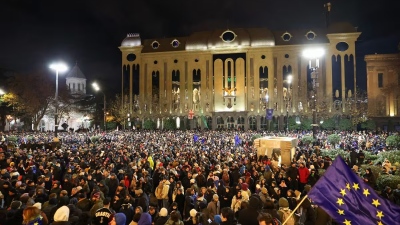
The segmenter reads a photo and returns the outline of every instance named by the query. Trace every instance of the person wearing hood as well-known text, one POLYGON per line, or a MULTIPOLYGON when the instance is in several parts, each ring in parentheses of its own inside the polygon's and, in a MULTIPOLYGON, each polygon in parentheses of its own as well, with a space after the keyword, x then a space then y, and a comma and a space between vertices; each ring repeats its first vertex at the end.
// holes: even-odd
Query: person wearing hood
POLYGON ((159 213, 157 218, 156 219, 154 224, 157 225, 163 225, 167 222, 169 218, 168 214, 168 210, 165 208, 161 208, 160 212, 159 213))
POLYGON ((69 221, 69 217, 70 211, 68 207, 67 206, 63 206, 59 208, 54 215, 54 223, 53 221, 52 225, 71 225, 71 223, 69 221))
POLYGON ((152 220, 150 214, 145 212, 144 212, 142 214, 141 212, 140 220, 139 218, 138 225, 150 225, 152 224, 152 220))
POLYGON ((109 194, 109 188, 106 184, 105 180, 101 180, 98 185, 99 189, 104 195, 104 196, 108 196, 109 194))
POLYGON ((238 222, 243 225, 251 225, 258 224, 257 218, 258 216, 258 210, 260 210, 262 206, 262 202, 257 197, 253 196, 252 196, 249 201, 249 204, 247 208, 243 209, 239 212, 238 222))
POLYGON ((125 214, 121 213, 115 213, 117 214, 113 215, 109 223, 109 225, 125 225, 127 221, 126 218, 125 214))
MULTIPOLYGON (((288 217, 290 215, 291 211, 289 207, 289 203, 287 199, 282 197, 280 197, 278 202, 279 208, 278 212, 279 218, 280 221, 285 222, 285 221, 288 217)), ((292 218, 289 218, 289 222, 291 219, 295 225, 296 222, 296 218, 297 219, 293 213, 292 218)))

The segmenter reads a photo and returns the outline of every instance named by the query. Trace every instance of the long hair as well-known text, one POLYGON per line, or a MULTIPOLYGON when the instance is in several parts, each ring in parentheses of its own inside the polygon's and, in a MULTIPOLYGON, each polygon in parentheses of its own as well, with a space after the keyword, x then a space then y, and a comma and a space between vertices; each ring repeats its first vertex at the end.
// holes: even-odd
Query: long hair
POLYGON ((39 216, 40 216, 41 210, 36 207, 32 206, 28 206, 30 207, 26 207, 23 211, 23 222, 24 224, 28 224, 31 221, 35 219, 39 216))

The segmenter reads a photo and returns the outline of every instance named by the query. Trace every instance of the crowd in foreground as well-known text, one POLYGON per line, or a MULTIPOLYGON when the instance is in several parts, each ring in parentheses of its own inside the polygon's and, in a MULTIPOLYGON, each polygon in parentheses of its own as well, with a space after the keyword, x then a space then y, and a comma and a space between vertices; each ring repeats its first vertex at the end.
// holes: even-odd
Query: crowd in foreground
MULTIPOLYGON (((235 224, 250 225, 277 225, 287 220, 287 225, 296 224, 320 225, 335 224, 326 213, 307 199, 299 204, 301 199, 319 179, 319 169, 327 169, 333 160, 328 157, 321 157, 319 149, 324 148, 335 148, 326 141, 327 133, 319 133, 317 142, 307 146, 300 141, 290 165, 279 165, 269 156, 257 156, 257 150, 252 146, 251 139, 256 133, 265 136, 281 136, 281 133, 265 133, 230 131, 139 131, 131 132, 116 131, 107 133, 61 133, 59 137, 62 143, 61 147, 55 148, 51 145, 53 133, 31 133, 29 140, 25 137, 29 134, 19 134, 15 146, 11 146, 5 135, 1 135, 0 164, 1 169, 0 192, 0 224, 49 225, 107 225, 231 225, 235 224), (101 136, 93 142, 92 136, 101 136), (289 217, 293 211, 295 216, 289 217)), ((380 152, 386 150, 385 142, 386 134, 358 133, 342 132, 339 146, 351 153, 347 163, 357 171, 359 166, 366 162, 364 151, 380 152)), ((400 204, 400 184, 397 190, 385 189, 382 193, 383 197, 400 204)), ((363 175, 364 181, 374 187, 375 179, 371 170, 367 169, 363 175)), ((308 133, 290 133, 285 135, 300 138, 308 133)), ((391 172, 390 162, 386 162, 381 166, 391 172)))

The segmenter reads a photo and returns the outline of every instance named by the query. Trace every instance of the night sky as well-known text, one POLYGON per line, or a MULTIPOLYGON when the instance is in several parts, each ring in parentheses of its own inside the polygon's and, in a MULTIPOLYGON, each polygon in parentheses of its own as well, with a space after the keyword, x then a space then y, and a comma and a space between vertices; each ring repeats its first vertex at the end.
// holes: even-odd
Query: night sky
MULTIPOLYGON (((142 38, 185 36, 194 31, 208 30, 217 28, 236 27, 266 27, 272 30, 282 30, 303 27, 325 27, 325 21, 323 4, 329 0, 226 0, 172 0, 168 1, 154 0, 0 0, 0 68, 21 72, 28 72, 47 69, 48 64, 56 60, 64 60, 72 67, 76 62, 90 81, 96 80, 105 85, 107 93, 118 93, 120 89, 121 57, 118 47, 128 33, 140 33, 142 38)), ((365 88, 365 64, 363 58, 365 54, 398 52, 396 47, 400 41, 399 2, 394 0, 332 0, 331 22, 349 21, 363 33, 357 45, 358 86, 365 88)), ((49 76, 53 76, 49 70, 49 76)))

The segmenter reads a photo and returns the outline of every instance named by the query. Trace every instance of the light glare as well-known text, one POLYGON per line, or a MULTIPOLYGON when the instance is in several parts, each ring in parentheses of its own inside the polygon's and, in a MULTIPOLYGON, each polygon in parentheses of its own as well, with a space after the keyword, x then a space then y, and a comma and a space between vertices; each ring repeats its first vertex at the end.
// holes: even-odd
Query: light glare
POLYGON ((66 64, 61 62, 57 62, 59 63, 52 63, 49 67, 50 69, 60 72, 64 72, 68 70, 68 68, 66 64))
POLYGON ((310 59, 314 59, 322 57, 325 53, 324 49, 322 48, 312 48, 310 49, 305 49, 303 52, 303 56, 306 58, 310 59))

